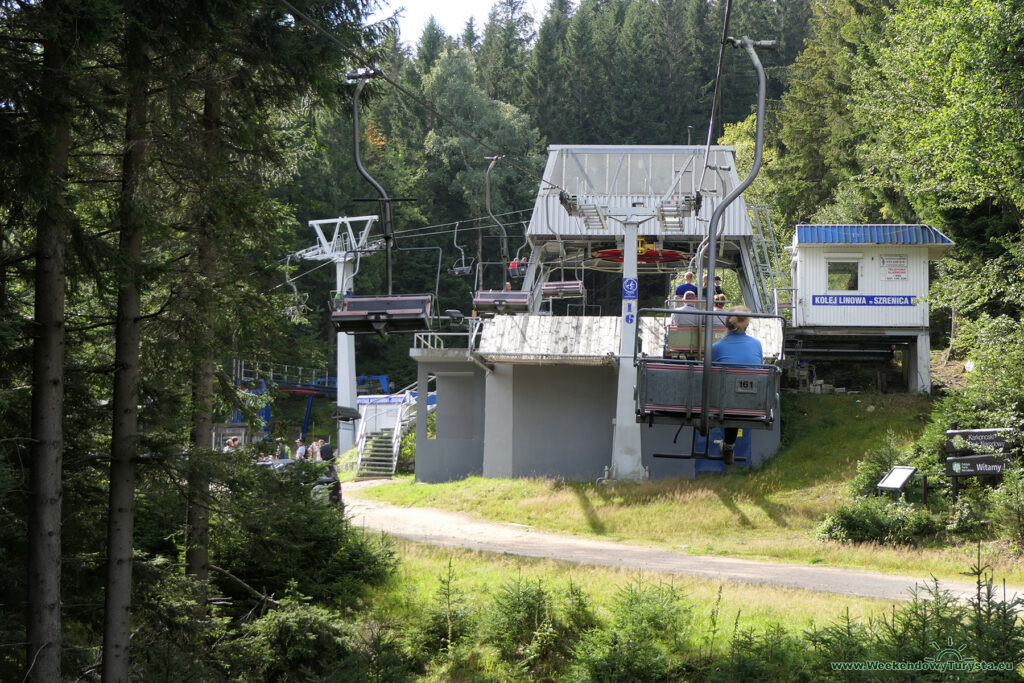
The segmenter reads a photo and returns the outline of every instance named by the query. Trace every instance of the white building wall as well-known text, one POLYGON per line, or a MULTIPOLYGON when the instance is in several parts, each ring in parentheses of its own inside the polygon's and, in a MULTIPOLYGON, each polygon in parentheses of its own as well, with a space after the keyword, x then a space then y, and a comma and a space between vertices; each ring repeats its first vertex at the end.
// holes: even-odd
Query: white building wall
POLYGON ((804 327, 822 326, 837 327, 928 327, 928 252, 926 247, 899 245, 830 245, 798 246, 793 255, 796 272, 798 316, 798 325, 804 327), (852 291, 828 289, 827 269, 829 261, 855 261, 858 265, 858 288, 852 291), (907 301, 913 296, 914 305, 885 305, 886 301, 907 301), (905 256, 905 270, 899 266, 905 256))

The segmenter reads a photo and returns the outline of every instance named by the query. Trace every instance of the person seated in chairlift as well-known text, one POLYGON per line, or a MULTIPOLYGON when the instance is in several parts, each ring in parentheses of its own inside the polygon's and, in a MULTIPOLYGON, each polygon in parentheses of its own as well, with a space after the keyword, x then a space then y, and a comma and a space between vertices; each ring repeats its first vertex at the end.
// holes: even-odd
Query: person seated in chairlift
POLYGON ((296 440, 297 447, 296 445, 295 459, 304 459, 306 454, 306 447, 302 438, 296 440))
POLYGON ((671 325, 675 327, 698 327, 701 316, 695 314, 696 309, 695 305, 697 297, 695 292, 687 291, 683 296, 683 306, 675 309, 671 317, 671 325))
POLYGON ((694 274, 692 271, 687 271, 684 275, 684 282, 675 288, 675 295, 681 298, 685 298, 686 292, 693 292, 695 300, 698 296, 698 292, 697 287, 693 284, 694 274))
MULTIPOLYGON (((715 294, 713 305, 714 310, 719 311, 724 311, 725 308, 726 298, 724 293, 715 294)), ((726 316, 724 315, 712 317, 713 322, 712 324, 714 328, 726 328, 726 316)))
MULTIPOLYGON (((732 308, 726 319, 727 335, 712 346, 712 362, 734 365, 749 366, 758 366, 763 364, 763 349, 760 340, 745 334, 751 318, 739 314, 751 312, 744 306, 737 306, 732 308)), ((738 434, 738 428, 725 428, 721 449, 723 461, 726 465, 732 465, 734 461, 735 445, 738 434)))
MULTIPOLYGON (((724 295, 724 291, 721 286, 721 276, 714 276, 714 296, 716 300, 718 295, 724 295)), ((704 295, 707 290, 708 277, 705 273, 703 277, 702 284, 700 291, 700 295, 704 295)))

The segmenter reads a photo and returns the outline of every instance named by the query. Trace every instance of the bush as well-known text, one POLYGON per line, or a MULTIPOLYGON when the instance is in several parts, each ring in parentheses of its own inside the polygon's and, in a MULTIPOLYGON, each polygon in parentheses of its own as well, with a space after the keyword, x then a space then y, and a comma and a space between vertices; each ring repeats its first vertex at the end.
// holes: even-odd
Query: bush
MULTIPOLYGON (((521 575, 514 580, 502 585, 495 596, 487 630, 488 639, 498 648, 504 660, 512 661, 524 659, 528 648, 534 641, 537 634, 546 631, 552 620, 550 596, 540 580, 534 581, 524 580, 521 575)), ((532 655, 544 654, 533 651, 532 655)))
POLYGON ((940 527, 937 519, 927 511, 901 500, 895 502, 883 497, 862 497, 849 504, 842 504, 831 514, 826 517, 818 529, 819 536, 824 539, 846 542, 862 542, 873 541, 896 544, 909 544, 926 535, 935 533, 940 527))
POLYGON ((613 624, 607 628, 594 628, 584 634, 575 649, 576 664, 574 673, 585 680, 602 681, 666 681, 683 679, 688 668, 685 644, 692 617, 689 607, 683 603, 681 593, 673 586, 663 583, 652 586, 635 582, 618 591, 613 608, 613 624))
POLYGON ((1004 470, 1002 483, 993 496, 994 508, 994 514, 1000 527, 1017 547, 1018 552, 1024 551, 1024 469, 1017 467, 1011 467, 1004 470))
POLYGON ((244 624, 239 637, 227 643, 223 648, 232 680, 241 681, 259 680, 268 682, 302 680, 337 681, 366 680, 367 662, 354 645, 356 630, 325 608, 304 603, 299 596, 292 595, 282 600, 282 607, 271 611, 257 620, 244 624))
POLYGON ((962 536, 979 537, 987 531, 989 520, 993 512, 993 490, 981 484, 975 480, 968 480, 968 482, 960 491, 959 499, 952 505, 946 525, 946 531, 962 536))
POLYGON ((799 638, 791 635, 779 624, 770 625, 760 634, 752 629, 740 630, 737 623, 728 656, 718 670, 709 675, 709 680, 726 682, 741 681, 775 681, 804 679, 808 677, 806 647, 799 638))
MULTIPOLYGON (((280 471, 242 464, 235 469, 211 511, 210 552, 211 562, 262 592, 281 595, 292 582, 299 592, 318 601, 349 603, 361 594, 365 585, 382 583, 392 572, 396 562, 393 550, 383 536, 368 534, 345 519, 340 506, 322 505, 311 500, 312 483, 327 469, 322 463, 299 461, 280 471)), ((240 599, 251 597, 233 582, 222 582, 218 575, 212 575, 227 593, 240 599)))
POLYGON ((857 464, 857 472, 849 484, 849 490, 853 496, 873 496, 877 490, 877 485, 884 475, 890 471, 894 465, 901 464, 902 453, 898 438, 892 431, 888 431, 885 436, 881 445, 867 453, 857 464))
MULTIPOLYGON (((402 437, 396 469, 396 473, 410 473, 414 472, 415 466, 416 444, 416 433, 415 424, 413 423, 409 432, 402 437)), ((427 423, 427 428, 428 438, 432 438, 436 437, 436 413, 432 412, 428 414, 427 423)))

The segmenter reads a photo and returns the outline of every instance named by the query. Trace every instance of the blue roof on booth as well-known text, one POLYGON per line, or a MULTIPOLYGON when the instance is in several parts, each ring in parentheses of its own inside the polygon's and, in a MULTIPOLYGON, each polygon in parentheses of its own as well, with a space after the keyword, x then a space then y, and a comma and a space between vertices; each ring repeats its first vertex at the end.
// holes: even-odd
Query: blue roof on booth
POLYGON ((795 245, 827 244, 864 244, 950 246, 954 244, 952 240, 934 228, 926 225, 912 224, 842 225, 817 225, 801 224, 796 226, 795 245))

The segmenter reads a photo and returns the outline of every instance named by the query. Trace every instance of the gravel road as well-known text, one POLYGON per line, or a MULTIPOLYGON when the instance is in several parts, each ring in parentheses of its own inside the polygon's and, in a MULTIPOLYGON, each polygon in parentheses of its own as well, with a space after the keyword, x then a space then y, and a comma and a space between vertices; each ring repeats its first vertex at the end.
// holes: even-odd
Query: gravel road
MULTIPOLYGON (((756 583, 840 594, 899 600, 908 600, 912 586, 930 581, 928 576, 898 576, 861 570, 755 561, 719 556, 704 556, 669 550, 546 533, 518 524, 485 521, 462 514, 431 508, 395 506, 358 497, 360 489, 389 482, 385 480, 369 480, 343 484, 346 513, 355 524, 414 541, 444 546, 602 566, 633 568, 646 571, 689 575, 711 579, 756 583)), ((944 588, 962 597, 975 595, 974 583, 941 581, 944 588)), ((1024 594, 1024 588, 1007 586, 1008 593, 1024 594)))

